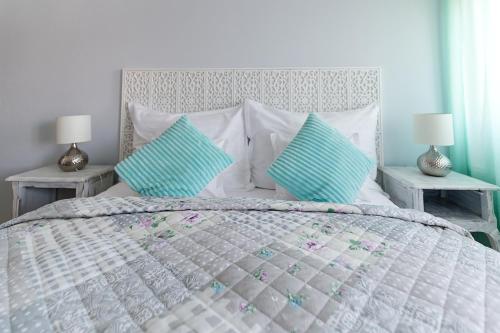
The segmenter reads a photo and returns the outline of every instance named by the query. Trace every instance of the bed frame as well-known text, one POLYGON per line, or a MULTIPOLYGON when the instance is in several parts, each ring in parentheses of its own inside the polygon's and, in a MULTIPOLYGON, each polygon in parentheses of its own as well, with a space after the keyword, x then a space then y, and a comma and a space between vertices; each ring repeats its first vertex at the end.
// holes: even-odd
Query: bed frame
MULTIPOLYGON (((255 69, 123 69, 122 76, 120 143, 120 161, 132 153, 133 127, 127 111, 127 102, 137 102, 160 112, 183 113, 230 107, 242 103, 247 97, 277 108, 297 112, 311 112, 324 111, 335 112, 359 108, 376 102, 380 103, 380 69, 371 67, 347 68, 277 68, 255 69)), ((379 168, 383 166, 382 124, 380 112, 378 121, 377 138, 377 153, 379 168)))

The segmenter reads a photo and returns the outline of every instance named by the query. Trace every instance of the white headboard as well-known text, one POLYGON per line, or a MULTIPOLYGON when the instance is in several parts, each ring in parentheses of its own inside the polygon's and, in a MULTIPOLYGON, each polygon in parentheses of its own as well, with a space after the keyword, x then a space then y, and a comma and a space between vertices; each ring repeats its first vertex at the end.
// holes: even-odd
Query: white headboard
MULTIPOLYGON (((126 106, 128 102, 137 102, 161 112, 182 113, 216 109, 234 106, 249 98, 278 108, 295 112, 340 111, 358 108, 380 101, 380 68, 362 68, 296 68, 286 69, 282 68, 250 69, 123 69, 122 79, 120 142, 120 161, 132 153, 133 127, 128 115, 126 106)), ((381 117, 379 114, 377 137, 377 151, 379 166, 383 166, 382 130, 381 117)))

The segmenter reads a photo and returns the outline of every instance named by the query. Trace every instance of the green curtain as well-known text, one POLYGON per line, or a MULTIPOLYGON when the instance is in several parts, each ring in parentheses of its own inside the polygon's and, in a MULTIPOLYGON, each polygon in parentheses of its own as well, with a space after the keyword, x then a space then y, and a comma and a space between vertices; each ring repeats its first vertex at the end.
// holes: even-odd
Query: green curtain
MULTIPOLYGON (((442 25, 443 84, 445 96, 445 109, 454 115, 455 144, 450 149, 450 155, 456 171, 467 174, 491 183, 500 184, 500 0, 443 0, 442 5, 442 25)), ((497 192, 494 197, 495 209, 498 218, 500 211, 500 197, 497 192)))

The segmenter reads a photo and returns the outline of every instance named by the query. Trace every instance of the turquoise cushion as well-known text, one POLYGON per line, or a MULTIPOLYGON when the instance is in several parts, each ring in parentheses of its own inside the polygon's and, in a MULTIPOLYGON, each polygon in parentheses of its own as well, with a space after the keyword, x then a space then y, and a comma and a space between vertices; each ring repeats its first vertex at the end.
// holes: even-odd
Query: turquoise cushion
POLYGON ((360 189, 370 171, 374 167, 375 163, 335 129, 331 127, 314 114, 310 114, 298 133, 284 151, 276 159, 268 170, 268 174, 280 185, 285 188, 299 200, 345 203, 351 203, 355 200, 360 189))
POLYGON ((189 197, 197 195, 216 176, 233 162, 231 157, 215 145, 192 125, 185 115, 184 115, 159 137, 135 152, 116 166, 115 169, 119 176, 135 191, 144 196, 160 196, 189 197))

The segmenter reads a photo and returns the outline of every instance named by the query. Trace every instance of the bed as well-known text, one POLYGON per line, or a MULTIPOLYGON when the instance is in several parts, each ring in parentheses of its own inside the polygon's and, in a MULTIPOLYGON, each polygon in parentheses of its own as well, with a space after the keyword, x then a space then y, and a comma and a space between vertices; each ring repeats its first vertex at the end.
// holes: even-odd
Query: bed
MULTIPOLYGON (((368 199, 354 204, 275 200, 277 190, 261 189, 226 193, 226 197, 201 197, 187 198, 141 197, 121 183, 100 196, 59 201, 0 225, 0 331, 27 332, 169 332, 438 332, 500 332, 500 257, 498 253, 475 242, 467 231, 444 220, 425 213, 372 202, 368 199)), ((336 68, 327 69, 129 70, 123 71, 120 159, 132 154, 134 129, 126 111, 129 101, 139 102, 163 112, 198 111, 237 105, 248 97, 284 109, 299 112, 348 110, 380 101, 380 70, 376 68, 336 68)), ((383 164, 380 117, 375 138, 378 164, 383 164)))

